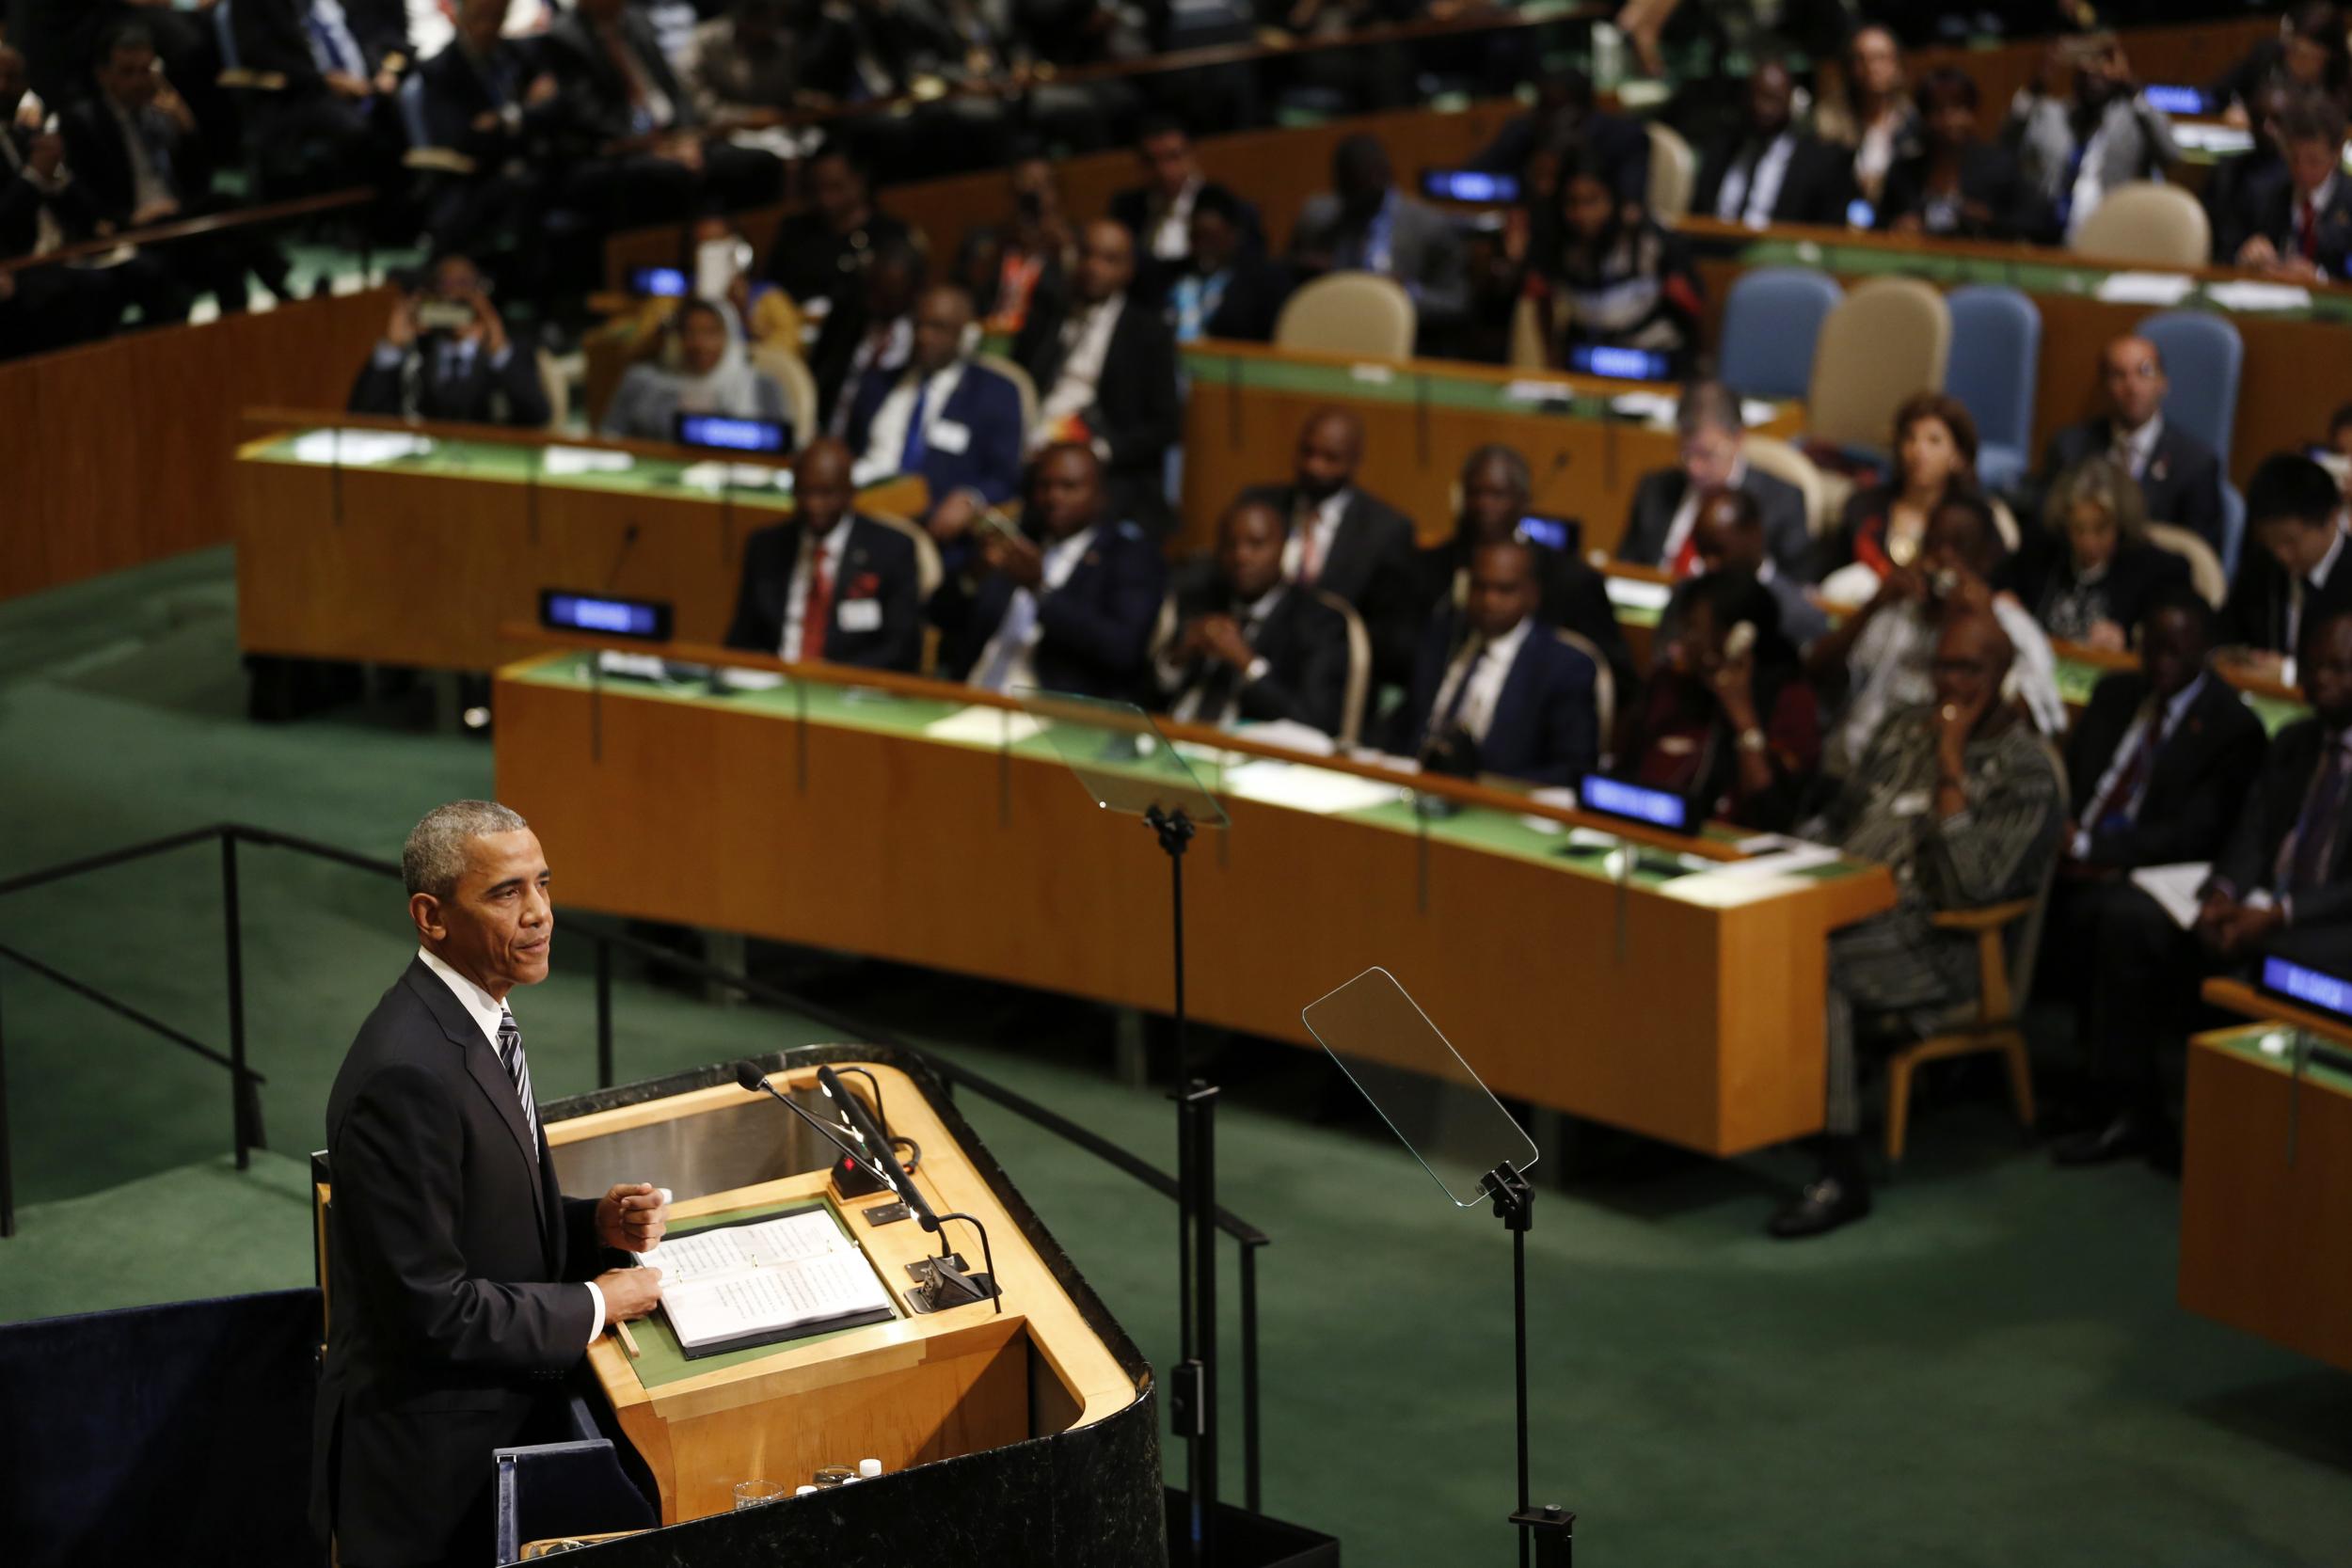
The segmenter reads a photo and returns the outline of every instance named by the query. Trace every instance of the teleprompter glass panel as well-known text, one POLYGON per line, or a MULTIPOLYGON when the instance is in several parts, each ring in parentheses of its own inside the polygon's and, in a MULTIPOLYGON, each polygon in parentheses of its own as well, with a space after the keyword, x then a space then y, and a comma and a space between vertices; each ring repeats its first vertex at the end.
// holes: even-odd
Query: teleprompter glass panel
POLYGON ((1135 705, 1066 693, 1018 688, 1011 694, 1034 720, 1055 751, 1101 808, 1141 816, 1156 809, 1164 817, 1181 811, 1197 828, 1223 827, 1228 818, 1214 795, 1200 784, 1177 749, 1135 705))

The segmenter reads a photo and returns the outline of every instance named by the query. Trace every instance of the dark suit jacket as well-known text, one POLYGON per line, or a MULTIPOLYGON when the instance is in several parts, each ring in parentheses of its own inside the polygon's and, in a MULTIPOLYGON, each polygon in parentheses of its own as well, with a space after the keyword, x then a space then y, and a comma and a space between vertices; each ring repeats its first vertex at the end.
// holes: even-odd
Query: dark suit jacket
MULTIPOLYGON (((2139 484, 2149 519, 2190 529, 2220 553, 2222 546, 2222 466, 2210 447, 2168 419, 2139 484)), ((2108 454, 2114 443, 2108 420, 2096 419, 2063 428, 2053 436, 2044 456, 2040 483, 2045 490, 2063 473, 2090 457, 2108 454)))
MULTIPOLYGON (((1750 467, 1743 473, 1740 488, 1755 499, 1761 514, 1767 548, 1779 575, 1810 582, 1813 547, 1802 492, 1787 482, 1750 467)), ((1688 493, 1689 478, 1678 466, 1653 471, 1640 480, 1617 549, 1617 560, 1642 564, 1664 567, 1663 551, 1673 519, 1688 493)))
MULTIPOLYGON (((1460 230, 1450 216, 1400 192, 1396 193, 1389 240, 1390 275, 1412 293, 1423 340, 1433 327, 1442 330, 1461 322, 1470 308, 1466 249, 1460 230)), ((1326 192, 1311 197, 1298 214, 1291 237, 1291 254, 1295 264, 1314 258, 1330 258, 1335 265, 1365 239, 1367 225, 1349 216, 1336 194, 1326 192)))
MULTIPOLYGON (((2352 179, 2339 170, 2327 204, 2317 213, 2315 263, 2326 278, 2341 282, 2352 274, 2352 179)), ((2252 231, 2267 237, 2282 258, 2302 255, 2296 230, 2296 197, 2290 182, 2281 182, 2266 189, 2252 231)), ((2235 257, 2217 258, 2226 264, 2235 257)))
MULTIPOLYGON (((86 190, 88 214, 124 228, 130 223, 135 200, 135 182, 130 152, 121 128, 103 101, 94 96, 72 104, 60 117, 75 182, 86 190)), ((140 112, 161 127, 171 165, 167 182, 186 214, 191 214, 211 198, 213 171, 199 136, 182 135, 151 107, 140 112)))
MULTIPOLYGON (((1603 576, 1575 556, 1541 545, 1535 546, 1541 590, 1539 618, 1549 626, 1574 632, 1595 644, 1612 673, 1617 708, 1623 712, 1638 692, 1639 673, 1609 600, 1603 576)), ((1453 611, 1455 577, 1467 566, 1467 559, 1454 541, 1417 549, 1412 565, 1414 625, 1424 626, 1430 614, 1453 611)), ((1375 642, 1375 657, 1382 660, 1383 679, 1405 679, 1388 673, 1400 667, 1408 673, 1415 666, 1419 645, 1383 653, 1375 642)))
MULTIPOLYGON (((1576 135, 1577 142, 1597 155, 1611 174, 1613 187, 1621 200, 1647 205, 1650 155, 1649 135, 1639 120, 1597 110, 1584 117, 1576 135)), ((1513 117, 1464 166, 1478 171, 1516 175, 1524 181, 1534 153, 1540 150, 1542 131, 1537 115, 1527 113, 1513 117)))
MULTIPOLYGON (((1019 392, 1009 379, 985 367, 968 364, 939 414, 938 422, 961 426, 968 435, 962 451, 951 451, 935 441, 926 445, 920 467, 934 503, 958 490, 971 488, 991 503, 1003 503, 1019 491, 1023 464, 1023 413, 1019 392)), ((852 454, 865 454, 874 416, 908 371, 897 375, 868 372, 854 395, 845 438, 852 454)))
MULTIPOLYGON (((1043 689, 1115 700, 1135 700, 1146 684, 1151 641, 1166 588, 1166 567, 1158 547, 1136 526, 1122 522, 1101 524, 1093 542, 1061 589, 1042 594, 1039 607, 1040 639, 1032 657, 1043 689)), ((1001 623, 1015 589, 1003 574, 993 574, 971 585, 952 575, 932 600, 932 616, 945 635, 940 662, 951 679, 967 679, 1001 623)))
POLYGON ((520 335, 510 338, 510 352, 503 369, 493 369, 488 353, 478 346, 465 372, 445 384, 430 373, 437 356, 437 334, 426 334, 398 366, 385 367, 372 355, 358 374, 348 400, 351 412, 539 428, 548 424, 551 413, 539 374, 534 341, 520 335))
MULTIPOLYGON (((2291 724, 2277 734, 2223 850, 2214 863, 2214 879, 2231 887, 2240 898, 2258 888, 2279 893, 2273 872, 2280 846, 2295 827, 2329 738, 2316 717, 2291 724)), ((2352 917, 2352 832, 2341 832, 2323 889, 2305 892, 2293 900, 2293 929, 2341 923, 2352 917)))
MULTIPOLYGON (((235 0, 229 18, 239 64, 246 70, 282 73, 292 93, 322 90, 325 80, 312 54, 308 27, 309 0, 235 0)), ((388 6, 376 0, 344 0, 345 22, 371 71, 381 66, 387 55, 407 50, 405 8, 395 0, 388 6)))
POLYGON ((333 1194, 327 1249, 334 1303, 315 1415, 313 1522, 334 1528, 345 1560, 381 1565, 485 1554, 491 1543, 452 1540, 460 1522, 484 1513, 493 1449, 518 1441, 538 1403, 584 1355, 593 1321, 592 1296, 580 1285, 603 1268, 595 1231, 595 1200, 562 1196, 545 1136, 532 1140, 511 1082, 475 1021, 423 961, 414 958, 360 1027, 331 1088, 326 1125, 333 1194))
MULTIPOLYGON (((1773 203, 1772 222, 1844 226, 1850 205, 1857 194, 1851 172, 1851 151, 1800 133, 1773 203)), ((1703 161, 1692 197, 1692 212, 1713 217, 1724 179, 1737 163, 1757 155, 1761 150, 1749 148, 1743 132, 1715 143, 1703 161)))
MULTIPOLYGON (((834 583, 833 609, 824 636, 822 659, 833 664, 914 673, 920 666, 923 639, 923 610, 914 542, 898 530, 854 514, 834 583), (881 606, 880 626, 867 630, 845 629, 839 611, 842 605, 863 599, 881 606)), ((737 607, 724 641, 727 647, 771 655, 778 655, 788 614, 787 592, 802 546, 802 526, 796 519, 756 531, 747 539, 737 607)))
MULTIPOLYGON (((1563 641, 1538 615, 1499 693, 1485 740, 1478 745, 1478 769, 1539 784, 1573 784, 1597 766, 1600 749, 1593 661, 1563 641)), ((1449 606, 1432 617, 1422 639, 1407 697, 1389 738, 1389 750, 1399 755, 1418 755, 1422 749, 1436 701, 1457 647, 1459 622, 1449 606)))
POLYGON ((2289 187, 2290 177, 2283 160, 2271 146, 2260 142, 2252 150, 2221 160, 2212 168, 2202 198, 2212 230, 2214 261, 2218 264, 2232 265, 2244 242, 2262 228, 2272 193, 2289 187))
MULTIPOLYGON (((2293 655, 2289 630, 2293 585, 2286 571, 2267 550, 2249 542, 2242 552, 2236 576, 2221 612, 2221 636, 2224 643, 2293 655)), ((2315 619, 2352 610, 2352 546, 2346 546, 2330 572, 2325 588, 2314 593, 2306 584, 2298 626, 2312 626, 2315 619)))
POLYGON ((797 44, 800 80, 803 87, 848 103, 866 96, 868 89, 857 65, 861 55, 879 66, 893 94, 908 91, 915 77, 936 71, 944 63, 960 67, 963 51, 953 27, 923 0, 894 0, 888 7, 811 8, 811 21, 797 44))
POLYGON ((2090 832, 2090 864, 2120 868, 2211 861, 2238 817, 2249 786, 2260 769, 2267 742, 2259 721, 2219 674, 2210 674, 2180 724, 2165 738, 2150 771, 2140 809, 2131 826, 2109 830, 2085 819, 2099 785, 2151 689, 2144 674, 2122 671, 2101 679, 2068 738, 2066 755, 2071 797, 2068 815, 2090 832))
MULTIPOLYGON (((1270 665, 1264 677, 1238 688, 1240 718, 1259 721, 1288 720, 1337 736, 1343 722, 1349 661, 1346 624, 1341 613, 1316 597, 1313 590, 1286 588, 1251 634, 1251 648, 1270 665)), ((1230 594, 1214 575, 1179 591, 1174 601, 1178 627, 1203 615, 1231 610, 1230 594)), ((1162 677, 1158 693, 1164 709, 1172 709, 1185 693, 1210 680, 1222 662, 1201 657, 1186 663, 1172 683, 1162 677)), ((1214 721, 1214 715, 1202 715, 1202 721, 1214 721)))
MULTIPOLYGON (((2054 217, 2038 194, 2025 180, 2013 152, 1995 143, 1978 143, 1963 150, 1959 174, 1959 195, 1962 204, 1979 204, 1987 211, 1982 219, 1961 215, 1956 228, 1930 231, 1958 237, 2000 240, 2055 241, 2054 217)), ((1924 214, 1929 200, 1930 159, 1923 153, 1896 161, 1887 171, 1874 218, 1879 230, 1890 230, 1898 218, 1924 214)))
MULTIPOLYGON (((1416 531, 1411 520, 1389 502, 1353 486, 1327 558, 1319 562, 1311 587, 1344 599, 1362 615, 1369 617, 1405 590, 1416 546, 1416 531)), ((1265 503, 1292 518, 1301 503, 1300 491, 1293 484, 1249 486, 1235 499, 1265 503)), ((1411 611, 1416 637, 1427 606, 1414 606, 1411 611)))
MULTIPOLYGON (((1129 230, 1136 238, 1136 289, 1152 301, 1163 300, 1173 280, 1185 267, 1185 257, 1165 260, 1151 255, 1148 228, 1156 225, 1159 214, 1152 188, 1137 185, 1115 192, 1108 204, 1106 216, 1129 230)), ((1241 254, 1245 259, 1262 255, 1264 244, 1262 217, 1255 205, 1243 200, 1240 231, 1241 254)))
MULTIPOLYGON (((1107 476, 1111 485, 1114 511, 1154 532, 1163 531, 1168 516, 1163 491, 1166 452, 1181 436, 1182 407, 1177 386, 1178 360, 1173 336, 1158 313, 1129 295, 1112 329, 1098 383, 1095 404, 1084 416, 1089 428, 1108 446, 1107 476)), ((1013 358, 1030 374, 1041 399, 1050 397, 1067 356, 1062 344, 1062 325, 1081 307, 1073 300, 1057 300, 1041 309, 1034 305, 1015 342, 1013 358)))
POLYGON ((1271 340, 1282 308, 1295 289, 1295 280, 1288 267, 1281 262, 1253 252, 1240 255, 1230 269, 1230 277, 1217 307, 1204 325, 1201 336, 1207 339, 1263 342, 1271 340))
POLYGON ((835 233, 816 211, 789 214, 778 224, 768 255, 767 277, 803 306, 814 298, 829 298, 835 310, 864 296, 863 268, 865 260, 880 250, 913 243, 913 231, 906 223, 876 209, 864 225, 846 235, 835 233))
POLYGON ((0 258, 29 255, 40 238, 40 213, 45 205, 62 231, 70 235, 87 233, 96 216, 82 181, 71 179, 56 196, 46 195, 23 174, 32 135, 19 128, 0 129, 16 157, 0 154, 0 258))
POLYGON ((488 59, 480 64, 454 41, 418 67, 428 139, 432 146, 458 151, 483 165, 485 172, 514 158, 535 159, 548 152, 565 127, 565 106, 561 97, 534 107, 524 106, 527 90, 543 67, 532 45, 521 40, 502 39, 488 59), (511 106, 520 109, 519 123, 512 129, 503 121, 488 130, 477 130, 474 123, 484 113, 496 113, 511 106))
MULTIPOLYGON (((2110 619, 2136 637, 2151 598, 2167 588, 2189 586, 2190 577, 2186 559, 2156 546, 2120 541, 2104 583, 2104 594, 2110 619)), ((2022 605, 2038 619, 2043 619, 2045 597, 2073 589, 2075 582, 2071 552, 2065 544, 2043 530, 2028 537, 2026 547, 2010 557, 1994 574, 1994 586, 2010 588, 2022 605)))
MULTIPOLYGON (((571 133, 583 143, 598 145, 634 135, 628 83, 595 31, 576 10, 561 12, 543 37, 544 57, 563 88, 562 99, 571 133)), ((649 20, 636 7, 624 9, 619 23, 646 81, 668 99, 674 112, 672 129, 687 129, 699 122, 692 97, 675 75, 649 20)))

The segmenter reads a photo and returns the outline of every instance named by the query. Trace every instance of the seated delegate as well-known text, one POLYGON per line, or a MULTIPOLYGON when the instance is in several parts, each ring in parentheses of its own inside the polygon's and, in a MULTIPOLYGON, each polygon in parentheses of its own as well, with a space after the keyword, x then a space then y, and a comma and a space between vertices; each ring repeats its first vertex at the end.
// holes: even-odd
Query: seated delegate
POLYGON ((848 450, 856 454, 856 475, 864 483, 900 474, 917 474, 927 482, 932 515, 950 508, 967 520, 976 510, 1010 500, 1020 486, 1024 431, 1020 393, 1009 378, 972 360, 967 345, 974 316, 971 300, 961 288, 949 284, 928 291, 917 307, 911 354, 906 367, 896 376, 879 372, 866 376, 846 418, 848 450))
POLYGON ((1575 370, 1578 351, 1602 348, 1633 350, 1662 356, 1667 377, 1686 374, 1697 351, 1702 298, 1694 264, 1682 239, 1662 230, 1641 207, 1620 201, 1611 183, 1611 170, 1594 154, 1578 151, 1561 160, 1555 220, 1545 226, 1549 255, 1537 259, 1526 286, 1545 325, 1549 357, 1553 364, 1575 370))
POLYGON ((789 423, 782 388, 776 380, 753 365, 723 307, 697 298, 683 304, 653 344, 675 343, 675 369, 647 361, 631 366, 616 388, 599 429, 607 436, 665 442, 674 440, 676 415, 706 414, 789 423))
POLYGON ((357 377, 348 403, 353 413, 536 428, 549 424, 552 412, 541 380, 535 345, 515 342, 489 297, 486 283, 469 258, 452 255, 436 261, 427 279, 394 304, 384 336, 357 377))
POLYGON ((725 645, 801 662, 821 662, 914 673, 920 665, 923 641, 923 610, 915 543, 903 532, 854 512, 849 452, 838 441, 824 437, 805 449, 795 462, 795 515, 786 522, 756 531, 747 540, 736 610, 725 638, 725 645))
POLYGON ((1854 490, 1836 527, 1819 543, 1816 565, 1825 596, 1836 603, 1865 600, 1890 571, 1916 561, 1931 517, 1947 499, 1977 494, 1978 436, 1973 418, 1957 400, 1939 392, 1921 392, 1906 400, 1896 411, 1892 423, 1895 467, 1885 482, 1854 490))
POLYGON ((1246 496, 1230 506, 1220 519, 1216 554, 1174 595, 1175 636, 1154 659, 1154 684, 1161 705, 1175 719, 1210 725, 1284 721, 1337 736, 1342 724, 1350 661, 1345 617, 1310 589, 1284 581, 1283 556, 1292 528, 1281 510, 1246 496))
POLYGON ((1354 608, 1371 631, 1375 625, 1385 628, 1400 614, 1410 623, 1404 636, 1416 636, 1426 606, 1411 603, 1416 532, 1411 519, 1391 504, 1356 485, 1364 439, 1362 421, 1351 411, 1328 406, 1311 411, 1300 427, 1291 483, 1250 486, 1239 498, 1271 504, 1290 521, 1283 572, 1291 582, 1335 595, 1354 608))
POLYGON ((1781 577, 1810 581, 1813 546, 1803 495, 1795 485, 1748 464, 1742 452, 1746 435, 1739 399, 1731 388, 1717 380, 1695 382, 1684 392, 1677 410, 1679 464, 1644 475, 1637 485, 1616 554, 1619 561, 1669 570, 1678 578, 1692 575, 1698 567, 1694 528, 1700 497, 1710 488, 1730 487, 1751 496, 1756 503, 1771 558, 1781 577))
POLYGON ((2163 410, 2171 385, 2159 349, 2142 337, 2124 336, 2108 342, 2101 353, 2100 382, 2106 411, 2056 432, 2045 451, 2039 479, 2043 489, 2092 456, 2110 455, 2124 464, 2141 489, 2145 517, 2193 531, 2218 553, 2222 550, 2222 470, 2219 457, 2201 439, 2165 417, 2163 410))
POLYGON ((2248 543, 2222 612, 2222 637, 2233 661, 2262 675, 2292 680, 2285 656, 2299 644, 2301 628, 2317 617, 2352 608, 2352 566, 2346 563, 2345 498, 2331 475, 2314 460, 2296 453, 2278 453, 2265 460, 2250 478, 2247 488, 2248 543))
POLYGON ((2123 649, 2154 595, 2169 588, 2188 586, 2187 560, 2149 541, 2139 489, 2120 461, 2101 455, 2090 459, 2059 479, 2044 501, 2045 537, 2017 559, 2014 586, 2017 596, 2052 638, 2112 651, 2123 649))

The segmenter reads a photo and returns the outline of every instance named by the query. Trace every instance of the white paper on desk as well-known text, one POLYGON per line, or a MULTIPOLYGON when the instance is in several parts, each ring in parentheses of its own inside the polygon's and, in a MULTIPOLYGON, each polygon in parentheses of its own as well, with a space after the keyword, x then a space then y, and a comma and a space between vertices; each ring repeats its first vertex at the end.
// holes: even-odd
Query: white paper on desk
POLYGON ((2184 863, 2171 864, 2141 867, 2131 872, 2131 881, 2150 895, 2184 931, 2194 927, 2200 908, 2199 891, 2211 877, 2211 863, 2184 863))
POLYGON ((992 748, 1022 742, 1042 732, 1042 723, 1030 714, 974 705, 925 726, 923 734, 933 739, 992 748))
POLYGON ((1574 400, 1577 388, 1565 383, 1530 379, 1510 381, 1504 388, 1503 396, 1508 401, 1532 403, 1565 402, 1574 400))
POLYGON ((777 476, 786 470, 752 465, 701 462, 690 466, 679 473, 678 483, 684 486, 713 491, 724 489, 771 489, 779 487, 777 476))
POLYGON ((1752 856, 1738 862, 1714 863, 1709 869, 1725 875, 1792 875, 1837 862, 1841 857, 1839 851, 1828 846, 1799 843, 1788 847, 1752 856))
POLYGON ((2177 305, 2195 289, 2195 278, 2184 274, 2125 271, 2112 274, 2100 280, 2094 291, 2094 297, 2104 302, 2162 306, 2177 305))
POLYGON ((2218 157, 2249 151, 2254 144, 2253 133, 2248 129, 2223 124, 2175 120, 2171 128, 2176 144, 2184 150, 2209 152, 2218 157))
POLYGON ((366 430, 320 430, 308 432, 296 436, 292 447, 296 459, 308 463, 358 467, 377 465, 414 455, 427 455, 435 450, 432 438, 405 433, 366 430))
POLYGON ((1762 426, 1777 417, 1779 410, 1778 405, 1769 401, 1755 399, 1742 399, 1740 405, 1743 423, 1750 427, 1762 426))
MULTIPOLYGON (((1542 786, 1529 792, 1527 799, 1534 803, 1566 810, 1576 810, 1580 803, 1577 792, 1570 786, 1542 786)), ((1556 835, 1571 832, 1569 825, 1551 818, 1522 814, 1521 822, 1537 832, 1556 835)))
POLYGON ((1256 759, 1228 769, 1223 778, 1224 792, 1236 798, 1326 816, 1368 809, 1393 802, 1400 793, 1397 785, 1354 775, 1268 759, 1256 759))
POLYGON ((667 670, 662 660, 657 656, 608 649, 599 651, 597 657, 597 669, 603 673, 659 682, 667 680, 667 670))
POLYGON ((824 1209, 817 1208, 753 1225, 733 1226, 669 1236, 643 1255, 643 1262, 662 1269, 664 1287, 698 1280, 732 1270, 765 1267, 836 1252, 856 1250, 824 1209))
POLYGON ((859 1253, 821 1255, 779 1267, 730 1271, 676 1286, 662 1286, 662 1306, 682 1346, 689 1349, 891 1306, 889 1294, 869 1262, 859 1253))
POLYGON ((727 690, 744 692, 763 691, 782 688, 787 682, 787 677, 780 672, 746 668, 720 667, 714 674, 718 685, 727 690))
POLYGON ((546 448, 542 455, 541 471, 549 477, 564 477, 601 472, 627 472, 633 468, 636 460, 630 452, 564 446, 546 448))
POLYGON ((1336 750, 1336 743, 1332 736, 1309 725, 1289 719, 1247 724, 1236 732, 1255 742, 1275 746, 1311 756, 1330 756, 1336 750))
POLYGON ((1612 574, 1604 579, 1605 592, 1612 605, 1616 607, 1662 612, 1671 600, 1673 590, 1668 584, 1612 574))
POLYGON ((2312 306, 2312 296, 2308 289, 2299 285, 2250 280, 2233 280, 2208 285, 2206 293, 2213 302, 2227 310, 2241 312, 2277 311, 2307 309, 2312 306))
POLYGON ((1677 404, 1674 398, 1661 393, 1643 391, 1629 391, 1613 395, 1609 400, 1609 405, 1613 413, 1655 424, 1671 423, 1676 415, 1677 404))

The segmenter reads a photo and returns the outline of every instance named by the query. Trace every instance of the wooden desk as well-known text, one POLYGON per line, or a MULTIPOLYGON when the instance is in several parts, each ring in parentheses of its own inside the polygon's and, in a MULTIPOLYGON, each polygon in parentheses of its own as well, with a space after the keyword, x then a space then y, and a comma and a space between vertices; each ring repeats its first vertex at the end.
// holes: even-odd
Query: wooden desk
POLYGON ((2352 1035, 2338 1021, 2260 995, 2240 981, 2214 980, 2204 988, 2207 1002, 2271 1023, 2200 1034, 2189 1044, 2178 1294, 2183 1307, 2352 1371, 2352 1076, 2314 1063, 2294 1071, 2292 1032, 2298 1027, 2340 1046, 2352 1046, 2352 1035))
MULTIPOLYGON (((1390 968, 1499 1091, 1724 1156, 1818 1131, 1823 1113, 1826 933, 1891 906, 1894 886, 1883 867, 1851 865, 1790 879, 1725 872, 1660 876, 1636 865, 1622 891, 1605 856, 1577 853, 1543 824, 1597 821, 1450 781, 1427 786, 1469 803, 1458 816, 1428 823, 1400 797, 1409 779, 1368 767, 1209 768, 1232 823, 1196 846, 1186 861, 1188 1006, 1200 1021, 1305 1045, 1301 1006, 1375 963, 1390 968)), ((567 899, 595 910, 747 932, 1158 1010, 1169 1003, 1168 893, 1160 857, 1142 824, 1095 808, 1041 736, 1006 744, 935 737, 927 727, 983 703, 962 689, 894 678, 887 696, 830 684, 844 673, 812 668, 785 689, 729 696, 595 680, 586 656, 564 652, 509 666, 497 680, 497 786, 562 856, 567 899)), ((1216 742, 1216 734, 1172 725, 1171 734, 1216 742)))

